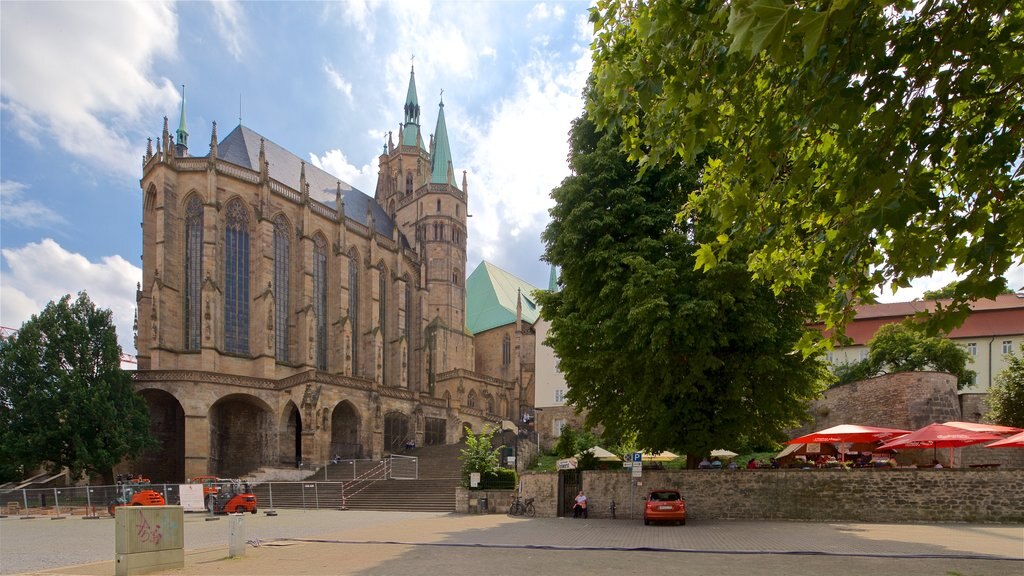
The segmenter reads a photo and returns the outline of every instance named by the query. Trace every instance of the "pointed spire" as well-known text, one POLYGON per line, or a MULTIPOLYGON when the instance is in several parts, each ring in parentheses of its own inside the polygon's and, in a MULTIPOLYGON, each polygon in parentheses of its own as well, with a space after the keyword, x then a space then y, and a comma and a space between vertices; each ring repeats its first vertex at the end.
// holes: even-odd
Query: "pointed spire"
POLYGON ((557 285, 557 268, 553 263, 550 268, 550 273, 549 280, 548 291, 552 292, 556 292, 558 288, 557 285))
POLYGON ((210 155, 211 159, 216 160, 219 155, 218 144, 217 129, 217 125, 216 121, 212 121, 212 126, 210 146, 210 155))
POLYGON ((161 138, 164 151, 169 155, 171 154, 171 146, 173 142, 170 137, 168 117, 164 115, 163 122, 163 129, 161 138))
POLYGON ((431 183, 451 183, 451 171, 450 167, 452 160, 445 120, 443 98, 443 90, 442 92, 442 99, 439 105, 439 110, 436 128, 433 139, 432 152, 432 156, 431 183))
POLYGON ((301 160, 300 171, 300 175, 299 190, 302 195, 303 203, 308 203, 308 187, 306 179, 305 162, 301 160))
POLYGON ((176 132, 176 149, 178 156, 187 156, 188 144, 188 134, 186 125, 185 102, 185 85, 182 85, 182 93, 179 126, 176 132))
POLYGON ((467 171, 463 169, 462 187, 462 191, 464 194, 468 194, 468 190, 467 171))
POLYGON ((153 141, 151 137, 149 137, 148 139, 147 137, 147 142, 146 161, 148 161, 153 155, 153 141))
POLYGON ((344 206, 341 185, 340 180, 336 182, 336 202, 337 221, 341 222, 344 218, 344 206))
POLYGON ((405 114, 405 124, 419 124, 420 108, 416 91, 414 65, 411 68, 409 84, 404 108, 405 114))

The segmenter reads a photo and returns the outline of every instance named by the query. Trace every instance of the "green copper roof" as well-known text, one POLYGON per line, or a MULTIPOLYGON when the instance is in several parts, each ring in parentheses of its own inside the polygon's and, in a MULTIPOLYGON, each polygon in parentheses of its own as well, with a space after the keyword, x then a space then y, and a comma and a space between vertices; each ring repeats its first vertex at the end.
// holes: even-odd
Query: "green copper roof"
POLYGON ((442 100, 439 106, 439 110, 437 124, 435 131, 435 148, 433 152, 432 161, 431 183, 448 183, 448 167, 452 160, 444 115, 444 105, 442 100))
POLYGON ((418 101, 415 79, 414 68, 410 71, 410 77, 406 101, 404 105, 405 118, 402 132, 401 145, 410 146, 416 146, 419 141, 419 126, 420 108, 418 101))
POLYGON ((538 319, 540 308, 533 295, 537 288, 488 262, 484 261, 475 269, 466 281, 467 299, 466 325, 474 335, 496 327, 516 323, 517 294, 522 304, 522 318, 525 323, 532 324, 538 319))
POLYGON ((548 289, 549 292, 554 292, 558 291, 557 280, 557 271, 556 267, 553 263, 550 268, 549 282, 548 289))
POLYGON ((179 126, 176 132, 177 139, 176 140, 176 144, 182 145, 187 148, 187 142, 188 134, 186 125, 185 104, 185 98, 184 94, 185 86, 182 84, 182 93, 179 126))

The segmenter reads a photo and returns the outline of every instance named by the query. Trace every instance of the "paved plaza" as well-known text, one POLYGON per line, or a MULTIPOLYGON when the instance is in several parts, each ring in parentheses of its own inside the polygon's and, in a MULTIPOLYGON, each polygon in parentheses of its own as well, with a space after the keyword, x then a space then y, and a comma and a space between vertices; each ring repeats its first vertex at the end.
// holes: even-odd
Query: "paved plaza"
MULTIPOLYGON (((186 575, 358 574, 362 575, 525 574, 825 574, 835 576, 858 574, 939 575, 1024 575, 1024 526, 955 524, 932 525, 739 521, 692 521, 686 526, 645 526, 638 520, 584 520, 433 513, 280 510, 278 516, 244 515, 246 538, 253 542, 242 558, 228 558, 228 520, 208 521, 201 515, 185 516, 185 568, 164 573, 186 575)), ((110 575, 114 573, 113 519, 87 520, 80 518, 23 520, 13 517, 0 520, 0 573, 110 575)))

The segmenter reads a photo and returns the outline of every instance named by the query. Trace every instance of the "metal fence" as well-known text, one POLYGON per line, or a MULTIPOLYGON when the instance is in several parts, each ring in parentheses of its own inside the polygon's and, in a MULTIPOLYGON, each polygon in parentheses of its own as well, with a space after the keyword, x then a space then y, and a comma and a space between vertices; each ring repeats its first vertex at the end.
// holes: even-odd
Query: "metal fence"
MULTIPOLYGON (((108 506, 123 493, 118 485, 105 485, 97 486, 87 485, 83 486, 44 488, 33 488, 4 491, 0 492, 0 512, 11 514, 55 514, 94 515, 107 510, 108 506)), ((167 503, 178 504, 180 500, 178 484, 150 484, 148 488, 161 493, 167 503)))

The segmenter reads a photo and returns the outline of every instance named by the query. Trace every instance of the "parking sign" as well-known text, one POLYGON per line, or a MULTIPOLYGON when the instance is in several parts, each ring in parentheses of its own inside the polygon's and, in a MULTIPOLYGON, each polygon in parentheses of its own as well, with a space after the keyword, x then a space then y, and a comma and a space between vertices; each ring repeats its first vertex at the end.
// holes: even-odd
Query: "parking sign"
POLYGON ((642 462, 642 453, 640 452, 636 452, 632 453, 632 462, 636 463, 638 464, 642 462))

